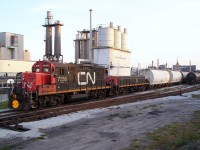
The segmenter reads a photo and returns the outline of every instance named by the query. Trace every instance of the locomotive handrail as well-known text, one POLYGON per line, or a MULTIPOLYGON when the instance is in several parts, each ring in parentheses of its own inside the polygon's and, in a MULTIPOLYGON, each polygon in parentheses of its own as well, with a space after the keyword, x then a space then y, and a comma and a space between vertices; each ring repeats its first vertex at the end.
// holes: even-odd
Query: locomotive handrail
POLYGON ((13 87, 13 85, 14 83, 1 82, 0 84, 0 88, 9 88, 13 87))

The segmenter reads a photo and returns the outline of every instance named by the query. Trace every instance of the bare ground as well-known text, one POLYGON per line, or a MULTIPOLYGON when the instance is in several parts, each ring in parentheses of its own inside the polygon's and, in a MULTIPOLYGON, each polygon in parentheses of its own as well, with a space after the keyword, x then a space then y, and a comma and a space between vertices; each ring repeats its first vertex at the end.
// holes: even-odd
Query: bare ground
MULTIPOLYGON (((38 138, 25 141, 18 139, 21 144, 13 149, 26 149, 30 150, 41 149, 45 150, 49 149, 54 150, 54 149, 65 150, 113 150, 122 149, 129 146, 133 140, 138 139, 144 140, 145 143, 148 140, 146 134, 147 132, 151 132, 159 128, 172 123, 177 122, 183 122, 187 121, 191 118, 194 111, 200 109, 200 99, 196 98, 191 98, 191 96, 173 96, 175 97, 170 97, 152 100, 142 101, 144 102, 138 102, 132 105, 122 106, 118 106, 114 108, 111 108, 107 111, 101 112, 96 114, 95 118, 89 118, 83 119, 73 122, 67 124, 62 126, 44 130, 42 132, 44 133, 43 137, 38 138)), ((196 93, 200 95, 200 91, 196 93)), ((185 95, 191 95, 190 93, 185 95)))

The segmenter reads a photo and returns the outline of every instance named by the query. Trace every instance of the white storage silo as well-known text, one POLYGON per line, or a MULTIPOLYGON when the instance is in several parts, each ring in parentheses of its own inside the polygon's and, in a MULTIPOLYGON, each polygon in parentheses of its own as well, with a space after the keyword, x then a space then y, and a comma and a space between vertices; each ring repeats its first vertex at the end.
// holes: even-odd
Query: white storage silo
POLYGON ((127 50, 127 30, 128 29, 124 28, 124 31, 121 35, 121 49, 123 50, 127 50))
POLYGON ((119 25, 118 28, 114 30, 114 45, 115 49, 121 49, 121 30, 119 25))
POLYGON ((101 27, 100 25, 99 29, 98 33, 99 31, 98 37, 99 35, 98 40, 98 47, 114 47, 114 30, 113 25, 111 22, 109 27, 101 27))

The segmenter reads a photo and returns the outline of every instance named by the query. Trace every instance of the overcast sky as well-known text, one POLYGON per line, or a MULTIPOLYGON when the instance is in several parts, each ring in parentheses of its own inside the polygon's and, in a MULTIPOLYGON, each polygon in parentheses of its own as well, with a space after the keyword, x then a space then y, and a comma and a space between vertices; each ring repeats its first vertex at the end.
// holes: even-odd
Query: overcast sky
POLYGON ((93 9, 93 20, 92 24, 94 29, 100 25, 109 25, 109 22, 113 22, 114 26, 120 25, 123 30, 124 26, 128 31, 128 48, 132 53, 132 65, 136 66, 140 65, 145 67, 152 63, 152 59, 156 63, 158 58, 161 65, 168 63, 168 67, 176 63, 178 56, 179 63, 182 65, 188 65, 190 61, 200 69, 200 0, 100 0, 36 0, 32 1, 22 0, 9 0, 7 1, 1 1, 0 8, 0 32, 10 32, 24 35, 24 48, 29 50, 31 53, 31 59, 34 60, 42 59, 45 52, 45 45, 44 41, 45 35, 45 28, 41 26, 45 23, 46 11, 51 10, 53 15, 54 20, 60 20, 64 25, 61 30, 62 46, 62 52, 65 62, 74 62, 74 43, 73 41, 78 30, 89 29, 89 9, 93 9))

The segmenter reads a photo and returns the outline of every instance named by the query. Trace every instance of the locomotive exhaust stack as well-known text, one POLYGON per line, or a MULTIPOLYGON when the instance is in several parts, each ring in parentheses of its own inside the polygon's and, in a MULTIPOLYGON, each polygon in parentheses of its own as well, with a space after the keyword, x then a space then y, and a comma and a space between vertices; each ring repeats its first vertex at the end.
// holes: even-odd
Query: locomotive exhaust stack
POLYGON ((45 54, 43 58, 45 60, 53 61, 57 62, 61 62, 62 64, 63 60, 63 55, 61 55, 61 26, 63 26, 64 25, 59 22, 61 21, 56 21, 53 25, 52 23, 53 17, 51 13, 51 11, 47 11, 47 17, 45 19, 45 25, 42 26, 46 28, 45 49, 45 54), (54 56, 52 53, 52 27, 56 28, 55 29, 54 44, 54 56))

